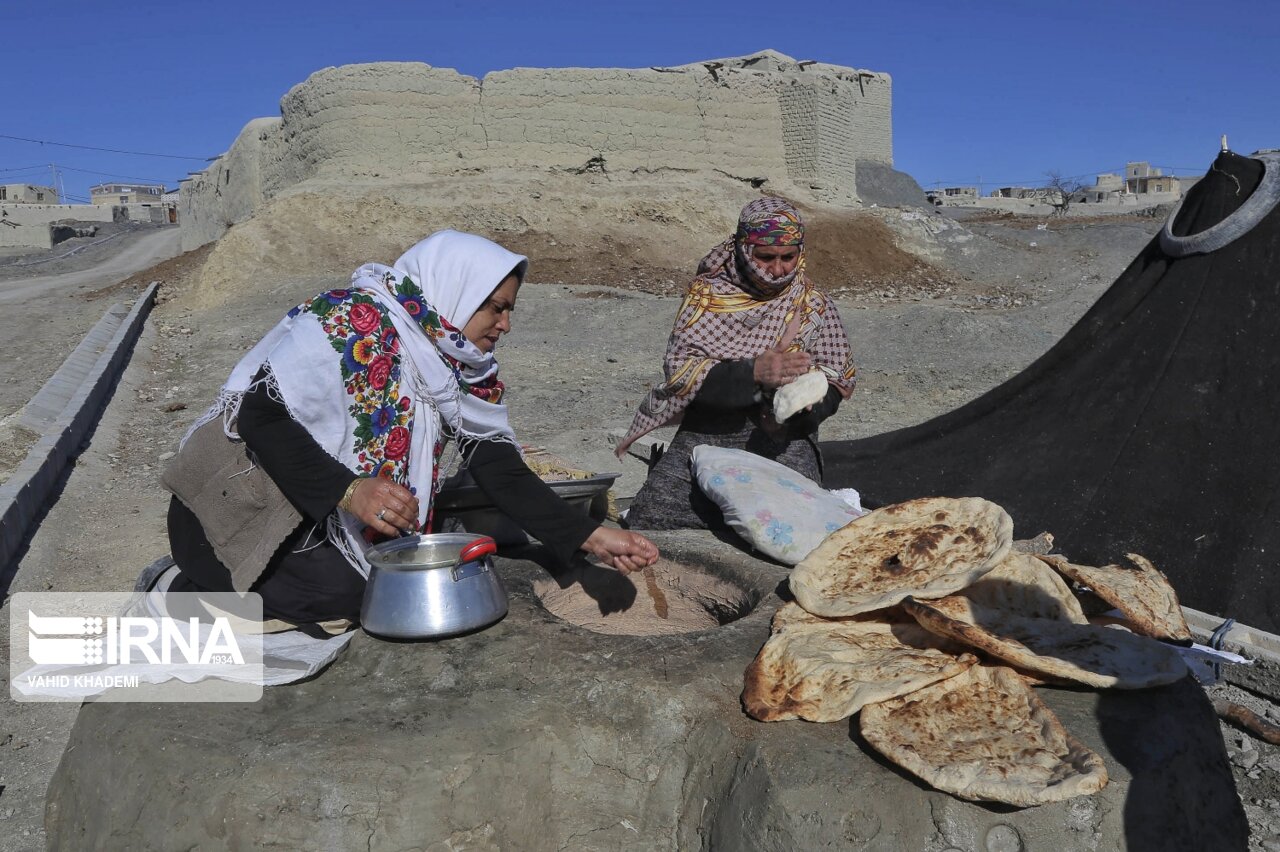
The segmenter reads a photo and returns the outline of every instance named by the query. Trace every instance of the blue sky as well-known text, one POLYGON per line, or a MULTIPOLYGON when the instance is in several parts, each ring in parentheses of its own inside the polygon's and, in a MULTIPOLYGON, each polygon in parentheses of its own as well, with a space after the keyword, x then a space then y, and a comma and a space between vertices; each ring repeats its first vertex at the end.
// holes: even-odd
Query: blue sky
POLYGON ((1043 183, 1048 170, 1074 176, 1121 169, 1127 160, 1145 160, 1176 174, 1203 172, 1216 153, 1222 132, 1237 152, 1280 146, 1280 7, 1269 0, 1220 0, 1214 3, 993 0, 771 3, 685 2, 469 2, 234 0, 216 3, 181 0, 0 0, 0 31, 7 46, 0 70, 0 136, 167 155, 117 154, 0 138, 0 182, 50 183, 48 163, 59 166, 67 193, 84 200, 92 183, 123 178, 155 180, 170 185, 228 147, 247 120, 279 114, 279 99, 289 88, 325 66, 374 61, 419 61, 473 75, 514 67, 638 67, 682 64, 772 48, 788 55, 888 73, 893 76, 895 165, 925 185, 1043 183))

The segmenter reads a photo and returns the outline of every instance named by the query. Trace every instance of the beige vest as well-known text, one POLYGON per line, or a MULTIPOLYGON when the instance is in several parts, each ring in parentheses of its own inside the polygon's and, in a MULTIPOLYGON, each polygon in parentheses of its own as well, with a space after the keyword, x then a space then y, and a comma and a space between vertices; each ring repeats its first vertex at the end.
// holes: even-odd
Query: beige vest
POLYGON ((216 417, 194 432, 163 473, 162 484, 196 515, 218 559, 230 570, 234 590, 245 593, 260 576, 272 556, 302 520, 301 516, 266 473, 249 456, 244 442, 225 436, 222 417, 216 417))

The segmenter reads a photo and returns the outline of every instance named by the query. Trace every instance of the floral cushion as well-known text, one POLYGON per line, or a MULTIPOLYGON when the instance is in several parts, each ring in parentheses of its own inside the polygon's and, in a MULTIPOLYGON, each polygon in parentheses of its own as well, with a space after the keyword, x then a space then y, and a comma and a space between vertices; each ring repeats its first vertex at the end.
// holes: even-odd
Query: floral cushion
POLYGON ((784 564, 795 565, 830 534, 864 513, 789 467, 746 451, 699 444, 692 452, 692 471, 701 490, 720 507, 729 526, 761 552, 784 564))

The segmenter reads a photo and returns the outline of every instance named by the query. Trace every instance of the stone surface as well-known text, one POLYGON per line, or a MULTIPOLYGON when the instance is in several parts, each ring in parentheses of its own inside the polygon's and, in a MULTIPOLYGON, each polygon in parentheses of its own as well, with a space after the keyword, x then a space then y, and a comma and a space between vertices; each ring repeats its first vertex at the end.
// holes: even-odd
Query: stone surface
MULTIPOLYGON (((1224 677, 1228 682, 1258 694, 1270 696, 1280 696, 1280 662, 1265 656, 1254 655, 1253 664, 1245 666, 1224 666, 1224 677)), ((1280 725, 1280 710, 1266 715, 1280 725)))
POLYGON ((968 803, 930 789, 881 759, 860 741, 855 724, 755 723, 739 707, 742 672, 766 637, 785 569, 755 560, 704 532, 654 535, 669 560, 692 565, 743 590, 754 611, 717 629, 674 636, 602 635, 563 623, 538 605, 532 585, 547 574, 531 560, 498 559, 512 601, 508 618, 486 631, 441 642, 387 642, 362 634, 332 667, 311 682, 270 689, 257 705, 91 704, 83 708, 49 792, 46 820, 49 847, 187 848, 244 847, 412 849, 584 848, 968 850, 1045 849, 1243 849, 1247 830, 1213 714, 1203 694, 1190 681, 1141 692, 1038 690, 1070 731, 1105 757, 1112 781, 1096 796, 1024 810, 968 803))
POLYGON ((875 205, 883 207, 917 207, 932 210, 933 206, 928 200, 922 188, 911 175, 894 169, 885 162, 869 159, 858 159, 857 164, 857 188, 859 199, 866 205, 875 205))

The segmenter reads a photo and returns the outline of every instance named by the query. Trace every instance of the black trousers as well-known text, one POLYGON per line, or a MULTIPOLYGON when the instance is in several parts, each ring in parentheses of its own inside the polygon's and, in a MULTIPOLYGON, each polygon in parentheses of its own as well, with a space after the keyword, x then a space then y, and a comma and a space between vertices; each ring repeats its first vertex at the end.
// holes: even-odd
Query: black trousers
MULTIPOLYGON (((262 595, 265 617, 282 619, 297 623, 309 623, 343 618, 358 622, 366 581, 338 550, 323 537, 323 530, 305 520, 285 541, 269 562, 263 574, 249 590, 262 595)), ((219 561, 197 518, 176 497, 171 499, 167 521, 172 555, 181 573, 169 591, 234 592, 229 570, 219 561)))

